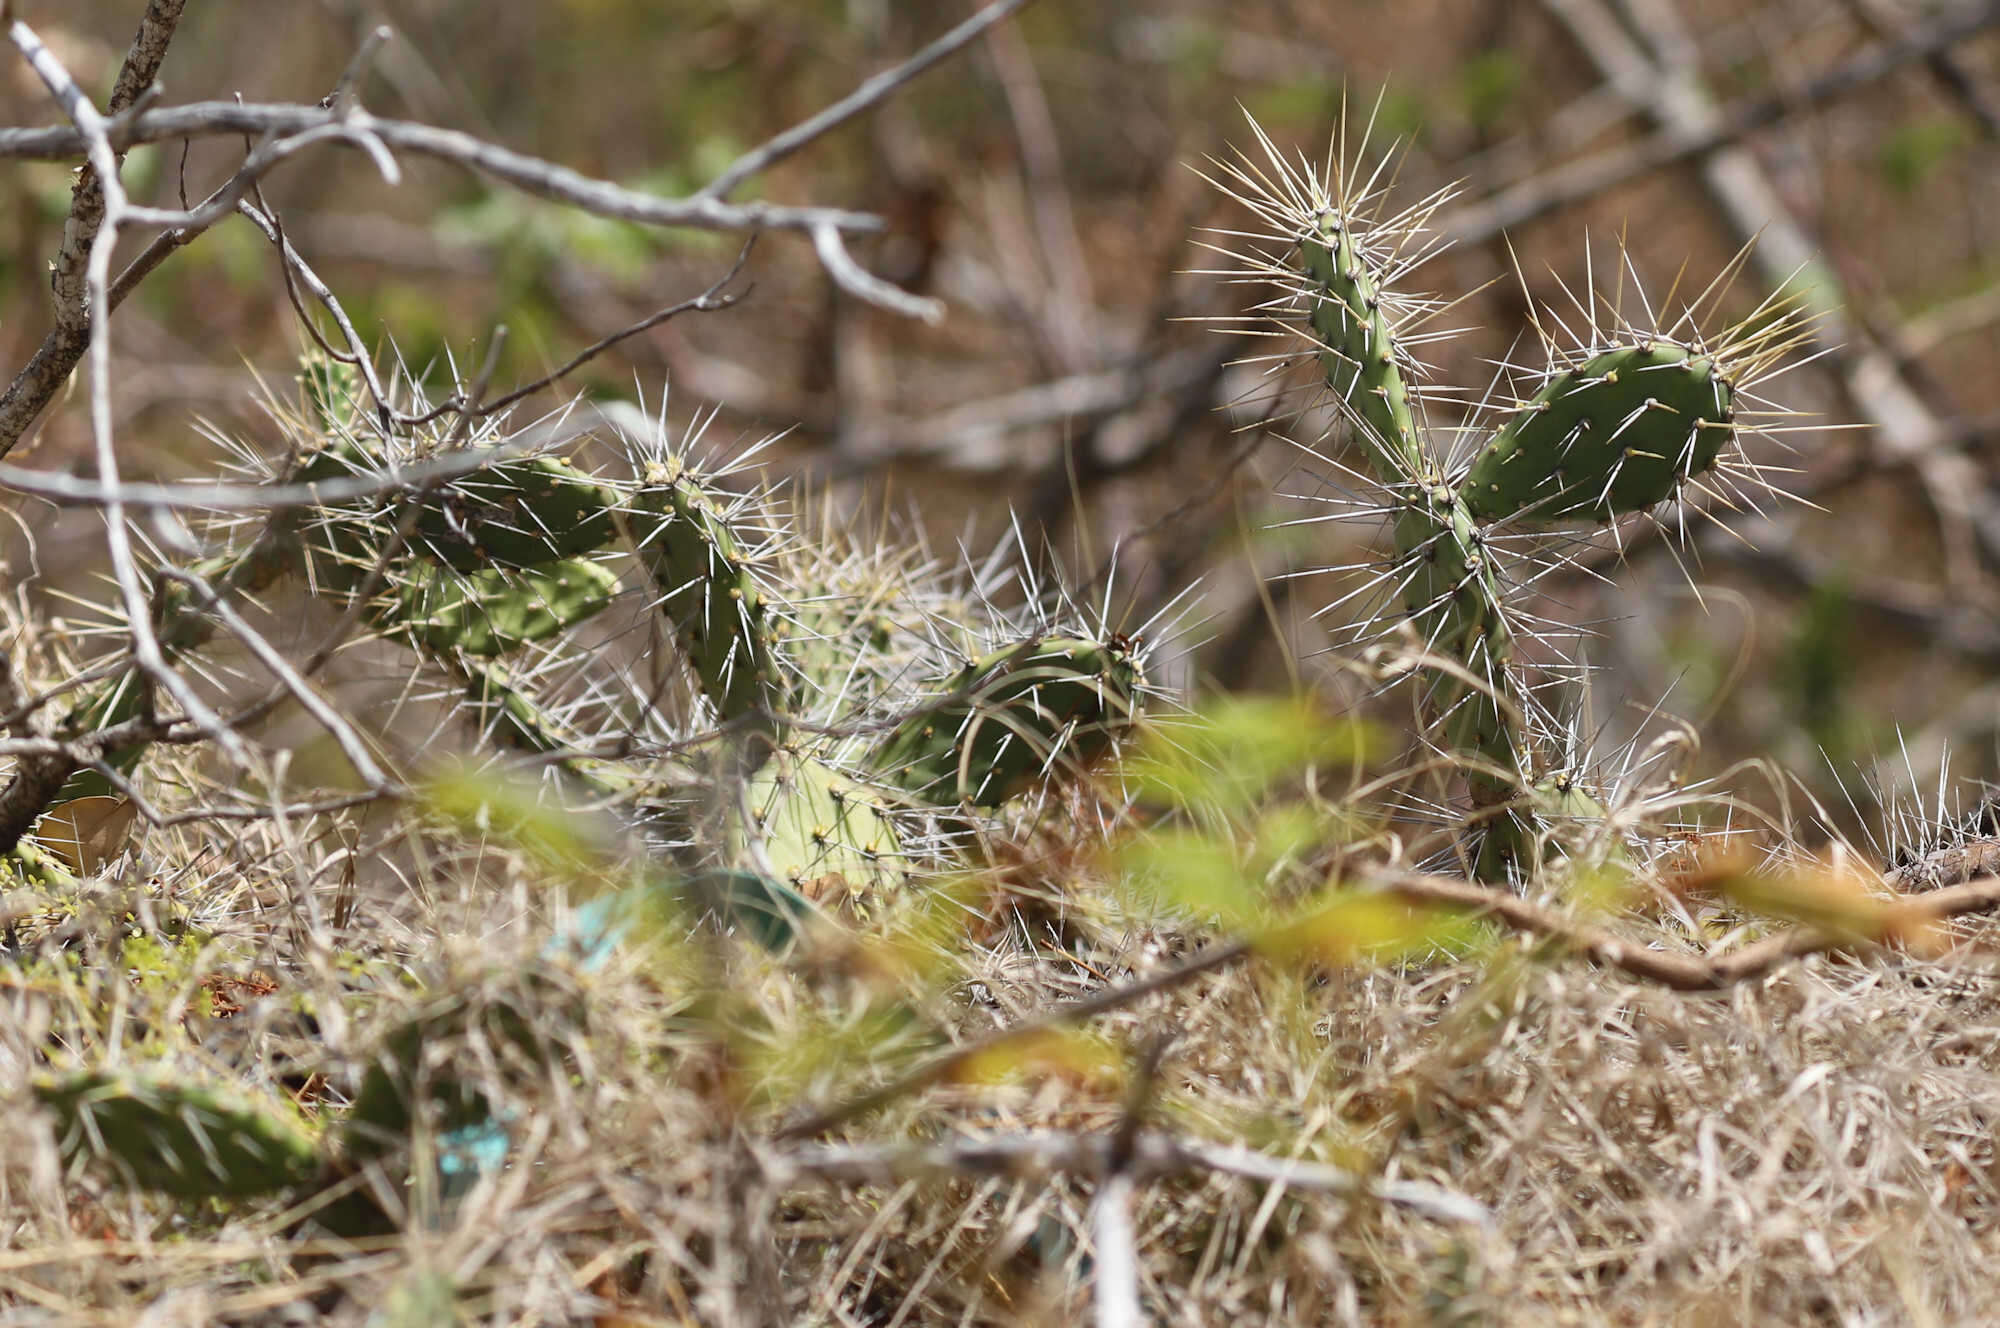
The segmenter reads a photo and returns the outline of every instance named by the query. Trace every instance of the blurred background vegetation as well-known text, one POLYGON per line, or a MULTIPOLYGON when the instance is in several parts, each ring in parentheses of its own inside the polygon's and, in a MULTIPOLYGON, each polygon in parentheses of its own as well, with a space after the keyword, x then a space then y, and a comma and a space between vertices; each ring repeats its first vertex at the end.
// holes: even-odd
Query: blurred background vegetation
MULTIPOLYGON (((799 237, 766 237, 751 256, 752 296, 730 312, 678 319, 620 345, 571 380, 584 393, 668 400, 677 421, 719 406, 712 443, 784 433, 770 464, 832 483, 835 502, 916 522, 942 557, 994 548, 1016 514, 1041 571, 1097 599, 1114 549, 1113 602, 1137 624, 1198 579, 1201 595, 1161 654, 1169 680, 1229 689, 1283 689, 1295 675, 1344 703, 1358 701, 1327 651, 1340 623, 1317 614, 1352 585, 1368 536, 1354 524, 1285 524, 1330 511, 1334 477, 1291 442, 1317 444, 1328 422, 1303 393, 1281 398, 1242 317, 1246 287, 1229 283, 1199 233, 1245 220, 1196 170, 1248 138, 1246 110, 1278 141, 1320 159, 1344 106, 1402 144, 1400 199, 1464 180, 1440 227, 1468 238, 1412 275, 1413 285, 1465 299, 1442 322, 1465 331, 1428 349, 1440 381, 1484 385, 1494 360, 1529 346, 1529 303, 1566 307, 1565 288, 1635 279, 1657 299, 1686 271, 1700 288, 1742 242, 1696 161, 1655 169, 1496 233, 1480 210, 1589 155, 1636 151, 1663 131, 1631 74, 1604 63, 1604 20, 1726 108, 1765 105, 1777 121, 1744 139, 1777 210, 1757 223, 1804 235, 1847 300, 1842 347, 1773 384, 1773 399, 1807 413, 1759 459, 1818 502, 1728 519, 1758 551, 1716 524, 1690 558, 1640 534, 1611 584, 1603 552, 1540 584, 1552 616, 1600 625, 1588 655, 1608 674, 1592 724, 1637 733, 1655 705, 1699 724, 1702 776, 1745 758, 1771 758, 1852 827, 1879 819, 1870 788, 1955 777, 1993 779, 2000 750, 2000 472, 2000 73, 2000 41, 1980 35, 1825 101, 1811 100, 1813 81, 1959 8, 1869 0, 1593 4, 1526 0, 1072 0, 1031 7, 953 62, 755 182, 764 197, 875 210, 891 225, 856 251, 876 274, 948 305, 938 326, 900 319, 836 293, 799 237), (1871 429, 1868 390, 1884 373, 1905 385, 1927 415, 1871 429), (1943 494, 1928 458, 1969 460, 1943 494)), ((374 112, 441 124, 638 188, 690 193, 734 157, 911 52, 976 6, 885 0, 278 1, 190 7, 163 72, 168 99, 318 100, 374 24, 396 30, 364 92, 374 112)), ((591 219, 418 159, 391 189, 359 154, 329 150, 298 159, 264 185, 292 237, 376 343, 434 381, 476 366, 499 323, 511 330, 495 388, 526 380, 722 274, 736 241, 591 219)), ((208 232, 144 285, 115 323, 127 477, 213 474, 217 454, 193 423, 259 438, 255 382, 285 383, 298 356, 296 324, 268 243, 238 220, 208 232)), ((67 169, 0 161, 0 362, 22 364, 49 324, 44 269, 69 207, 67 169)), ((90 90, 106 90, 138 16, 132 0, 67 0, 21 8, 90 90)), ((85 590, 97 522, 28 508, 3 551, 37 596, 85 590)), ((140 200, 200 195, 233 168, 237 144, 135 151, 127 173, 140 200)), ((10 460, 76 470, 88 446, 82 403, 65 400, 10 460)), ((0 124, 50 123, 47 98, 17 61, 0 78, 0 124)), ((1753 265, 1723 305, 1740 316, 1771 291, 1753 265)))

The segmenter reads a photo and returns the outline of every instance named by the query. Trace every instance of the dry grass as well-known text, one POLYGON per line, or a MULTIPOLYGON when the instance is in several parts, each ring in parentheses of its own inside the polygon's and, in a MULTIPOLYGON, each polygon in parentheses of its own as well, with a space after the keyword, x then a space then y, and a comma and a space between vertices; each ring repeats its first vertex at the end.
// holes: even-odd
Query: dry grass
MULTIPOLYGON (((1211 939, 1144 910, 1077 844, 1031 835, 988 890, 916 893, 830 927, 783 960, 704 930, 671 934, 591 971, 547 947, 565 884, 503 844, 468 844, 412 821, 377 833, 355 881, 339 834, 301 841, 255 827, 208 856, 188 831, 175 859, 216 863, 178 891, 194 943, 135 951, 131 937, 170 930, 163 913, 124 921, 117 886, 8 960, 0 1057, 8 1092, 0 1157, 0 1323, 491 1322, 926 1324, 1088 1322, 1095 1260, 1090 1215, 1107 1147, 1129 1115, 1140 1052, 1172 1034, 1144 1099, 1134 1215, 1144 1310, 1162 1323, 1686 1322, 1967 1323, 2000 1314, 1986 1259, 1994 1228, 2000 1020, 1983 924, 1965 922, 1941 959, 1814 958, 1713 996, 1650 988, 1492 933, 1453 958, 1337 968, 1253 961, 1218 968, 1066 1030, 1023 1041, 812 1140, 786 1139, 783 1126, 966 1041, 1174 964, 1211 939), (292 1097, 309 1119, 334 1120, 390 1030, 438 1001, 529 1013, 562 1054, 530 1064, 480 1017, 437 1024, 422 1053, 430 1084, 478 1083, 513 1124, 511 1162, 457 1194, 417 1161, 347 1171, 386 1216, 372 1235, 336 1240, 286 1203, 183 1204, 131 1194, 97 1166, 62 1167, 50 1123, 18 1087, 52 1060, 233 1080, 239 1093, 292 1097), (1393 1182, 1422 1182, 1485 1206, 1484 1226, 1414 1205, 1221 1174, 1171 1143, 1231 1145, 1393 1182), (920 1143, 957 1148, 945 1166, 920 1143)), ((1683 927, 1634 915, 1616 924, 1626 937, 1687 950, 1683 927)))

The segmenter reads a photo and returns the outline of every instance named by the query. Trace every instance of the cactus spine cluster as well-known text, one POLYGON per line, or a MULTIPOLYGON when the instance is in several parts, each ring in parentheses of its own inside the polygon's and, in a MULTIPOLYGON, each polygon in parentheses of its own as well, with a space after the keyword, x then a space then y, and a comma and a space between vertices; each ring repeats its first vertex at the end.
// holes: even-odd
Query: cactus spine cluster
MULTIPOLYGON (((874 554, 855 558, 852 577, 827 576, 840 552, 788 541, 790 515, 760 486, 737 492, 662 437, 591 436, 589 444, 624 460, 625 477, 590 475, 570 456, 496 449, 493 463, 427 488, 388 483, 388 464, 419 461, 453 437, 407 438, 381 432, 352 367, 313 353, 304 362, 302 408, 290 415, 296 461, 273 468, 244 452, 258 477, 301 485, 384 478, 379 492, 261 521, 219 515, 208 534, 222 548, 193 566, 220 595, 265 590, 288 578, 412 651, 495 748, 531 756, 587 799, 621 804, 695 852, 686 869, 753 868, 789 890, 838 878, 852 892, 895 881, 922 856, 940 818, 992 811, 1046 777, 1087 766, 1135 717, 1143 679, 1125 643, 1081 634, 1083 622, 957 617, 985 601, 943 595, 874 554), (621 604, 658 617, 697 699, 664 716, 663 699, 596 665, 606 642, 581 633, 621 604), (721 834, 703 832, 697 804, 725 808, 721 834), (944 639, 985 642, 985 657, 945 654, 944 639), (562 680, 595 677, 582 694, 562 680), (598 755, 622 744, 632 756, 598 755)), ((128 666, 84 694, 66 719, 69 734, 107 732, 152 712, 143 676, 128 666)), ((220 625, 180 577, 162 597, 155 628, 173 658, 200 651, 220 625)), ((52 805, 113 792, 104 773, 81 769, 52 805)), ((108 768, 129 775, 146 750, 140 741, 104 753, 108 768)), ((475 449, 505 440, 492 428, 469 439, 475 449)))
MULTIPOLYGON (((1762 484, 1740 449, 1744 395, 1770 372, 1801 330, 1788 309, 1770 304, 1716 338, 1703 337, 1695 309, 1667 331, 1634 327, 1612 308, 1611 328, 1601 326, 1595 291, 1581 310, 1591 330, 1583 345, 1566 346, 1542 329, 1544 364, 1506 369, 1508 388, 1528 380, 1516 400, 1485 401, 1464 428, 1437 429, 1430 417, 1460 410, 1450 392, 1418 384, 1424 370, 1410 350, 1417 328, 1441 306, 1400 292, 1398 281, 1437 251, 1425 228, 1449 190, 1395 216, 1384 215, 1378 181, 1347 169, 1344 146, 1325 175, 1287 157, 1253 124, 1265 156, 1219 164, 1221 187, 1246 202, 1265 229, 1248 244, 1221 245, 1279 292, 1261 311, 1305 335, 1318 361, 1320 376, 1362 462, 1356 471, 1387 508, 1394 555, 1377 579, 1392 610, 1374 623, 1413 632, 1420 647, 1432 740, 1461 765, 1479 839, 1475 869, 1487 880, 1528 872, 1546 847, 1545 817, 1602 817, 1602 806, 1556 760, 1547 737, 1557 727, 1516 661, 1520 614, 1501 562, 1502 540, 1553 526, 1608 527, 1628 515, 1650 512, 1696 488, 1728 501, 1762 484), (1438 439, 1484 436, 1470 456, 1438 439)), ((1700 306, 1727 283, 1717 283, 1694 302, 1700 306)))

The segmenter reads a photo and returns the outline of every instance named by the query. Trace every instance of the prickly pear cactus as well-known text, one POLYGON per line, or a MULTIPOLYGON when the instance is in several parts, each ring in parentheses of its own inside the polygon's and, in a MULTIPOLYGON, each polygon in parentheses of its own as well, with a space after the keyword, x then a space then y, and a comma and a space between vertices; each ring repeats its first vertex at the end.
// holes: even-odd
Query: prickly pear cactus
POLYGON ((463 573, 496 567, 531 568, 593 552, 610 543, 615 536, 613 513, 617 500, 607 487, 596 483, 563 458, 544 455, 501 461, 443 489, 436 501, 424 502, 416 530, 416 543, 432 559, 463 573))
POLYGON ((833 891, 860 890, 903 869, 906 861, 900 832, 882 791, 819 760, 793 751, 780 751, 752 778, 747 791, 751 811, 742 832, 755 840, 776 880, 817 895, 833 891))
POLYGON ((873 754, 870 765, 911 793, 940 806, 997 807, 1035 780, 1061 770, 1080 770, 1103 754, 1134 717, 1140 680, 1138 664, 1123 644, 1041 636, 995 651, 965 665, 945 683, 945 694, 936 704, 922 707, 901 723, 873 754))
POLYGON ((509 655, 574 627, 606 609, 619 591, 619 577, 603 565, 583 558, 569 558, 519 570, 491 567, 460 575, 438 565, 424 564, 412 569, 394 589, 395 603, 379 609, 377 619, 407 634, 417 646, 431 652, 459 651, 482 658, 509 655))
POLYGON ((689 477, 656 462, 648 467, 631 516, 640 558, 706 696, 724 721, 737 721, 763 739, 748 756, 753 765, 761 761, 780 734, 789 699, 772 643, 773 619, 763 589, 723 506, 689 477))
POLYGON ((1586 522, 1597 524, 1657 506, 1713 468, 1733 433, 1733 389, 1712 357, 1669 342, 1646 342, 1607 350, 1550 377, 1481 450, 1459 486, 1467 505, 1479 521, 1586 522))
POLYGON ((1561 728, 1516 659, 1525 620, 1515 587, 1533 579, 1504 572, 1500 538, 1560 525, 1604 527, 1693 493, 1728 500, 1764 483, 1741 449, 1752 388, 1773 373, 1801 330, 1786 306, 1771 302, 1718 336, 1703 335, 1699 308, 1665 329, 1634 325, 1593 291, 1580 310, 1593 340, 1565 347, 1543 330, 1541 366, 1505 366, 1502 385, 1460 425, 1438 430, 1431 422, 1464 417, 1466 396, 1428 384, 1408 346, 1441 304, 1400 290, 1402 278, 1437 251, 1426 227, 1449 190, 1392 214, 1377 187, 1383 173, 1363 173, 1336 156, 1328 177, 1285 153, 1252 124, 1263 154, 1218 164, 1218 184, 1250 207, 1264 229, 1260 236, 1216 246, 1244 261, 1279 293, 1264 309, 1301 336, 1361 463, 1350 470, 1379 493, 1395 549, 1375 581, 1385 606, 1362 630, 1380 638, 1403 635, 1417 646, 1430 739, 1462 768, 1477 836, 1476 872, 1495 881, 1529 872, 1549 845, 1545 819, 1602 816, 1601 800, 1565 772, 1549 738, 1561 728), (1438 439, 1472 439, 1471 453, 1438 439))
POLYGON ((315 1139, 275 1105, 253 1101, 240 1086, 93 1071, 36 1083, 33 1096, 55 1117, 59 1143, 66 1160, 97 1162, 138 1187, 189 1200, 216 1198, 241 1199, 283 1192, 308 1184, 321 1166, 315 1139))
POLYGON ((1417 423, 1404 370, 1413 366, 1398 330, 1411 317, 1385 289, 1398 259, 1379 251, 1361 210, 1314 181, 1310 216, 1299 240, 1300 263, 1323 379, 1353 426, 1353 435, 1375 481, 1398 497, 1394 528, 1403 611, 1425 649, 1455 660, 1463 671, 1434 673, 1429 701, 1449 747, 1475 759, 1467 774, 1475 803, 1490 806, 1513 795, 1513 773, 1526 764, 1517 729, 1504 712, 1514 636, 1489 550, 1467 498, 1447 477, 1447 466, 1417 423))
MULTIPOLYGON (((951 809, 956 830, 1048 780, 1079 772, 1112 747, 1139 712, 1143 681, 1136 652, 1122 640, 1099 640, 1076 615, 1037 608, 1010 622, 985 594, 946 589, 922 559, 874 546, 830 506, 804 523, 741 459, 720 468, 656 426, 628 432, 633 411, 527 451, 499 419, 468 426, 411 399, 404 416, 436 419, 415 427, 365 405, 354 367, 310 355, 296 404, 272 412, 296 434, 281 462, 239 447, 240 468, 266 483, 342 486, 319 505, 273 517, 221 511, 199 531, 213 551, 191 565, 226 596, 288 584, 414 656, 411 692, 448 703, 494 758, 537 770, 552 793, 616 809, 683 874, 754 871, 776 892, 846 898, 894 887, 951 857, 939 809, 951 809), (492 461, 453 477, 411 482, 409 474, 445 451, 492 461)), ((68 732, 101 731, 150 713, 144 678, 129 665, 79 700, 68 732)), ((200 653, 223 624, 181 579, 168 577, 157 632, 176 659, 200 653)), ((371 737, 387 765, 422 766, 429 743, 390 724, 371 737)), ((136 772, 147 750, 139 743, 108 754, 115 770, 136 772)), ((106 792, 105 777, 85 771, 65 798, 106 792)))

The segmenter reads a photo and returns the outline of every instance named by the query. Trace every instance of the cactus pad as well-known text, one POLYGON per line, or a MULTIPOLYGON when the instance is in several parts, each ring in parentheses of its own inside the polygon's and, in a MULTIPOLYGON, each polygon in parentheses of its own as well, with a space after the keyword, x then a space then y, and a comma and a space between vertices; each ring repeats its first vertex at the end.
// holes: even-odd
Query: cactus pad
POLYGON ((391 624, 421 646, 436 651, 456 650, 479 657, 500 656, 549 638, 595 615, 607 606, 618 591, 618 576, 601 564, 580 557, 518 570, 488 568, 461 576, 430 563, 412 568, 398 587, 394 603, 377 614, 378 620, 391 624))
POLYGON ((458 571, 472 571, 491 566, 531 567, 596 551, 614 539, 613 495, 567 461, 548 455, 500 462, 445 487, 426 500, 413 543, 458 571))
POLYGON ((307 1183, 319 1169, 319 1154, 311 1136, 275 1109, 248 1100, 234 1087, 196 1085, 168 1079, 141 1080, 98 1071, 36 1084, 34 1094, 57 1117, 59 1141, 66 1161, 86 1157, 106 1163, 134 1185, 183 1199, 248 1198, 283 1191, 307 1183))
POLYGON ((879 800, 867 787, 818 760, 781 750, 757 772, 748 791, 755 832, 768 865, 779 878, 816 896, 832 888, 858 891, 902 864, 900 836, 879 800))
POLYGON ((1310 321, 1317 339, 1323 377, 1331 391, 1357 425, 1356 440, 1384 484, 1419 478, 1425 469, 1395 336, 1374 273, 1360 251, 1350 217, 1329 207, 1301 243, 1301 262, 1310 286, 1310 321))
POLYGON ((1052 770, 1083 767, 1103 753, 1134 718, 1139 681, 1137 663, 1121 645, 1062 638, 1042 638, 994 652, 968 664, 948 682, 944 700, 905 719, 876 751, 870 764, 886 778, 936 805, 997 807, 1052 770))
MULTIPOLYGON (((707 697, 724 721, 751 718, 750 729, 775 739, 786 700, 784 680, 772 647, 772 621, 760 585, 726 519, 694 481, 653 475, 635 500, 634 534, 641 558, 660 596, 660 603, 707 697)), ((752 765, 766 756, 768 749, 752 752, 752 765)))
POLYGON ((1672 498, 1684 482, 1709 470, 1732 435, 1732 389, 1711 358, 1661 340, 1603 351, 1552 377, 1501 427, 1477 457, 1459 492, 1481 523, 1510 518, 1544 524, 1582 520, 1601 524, 1672 498))

